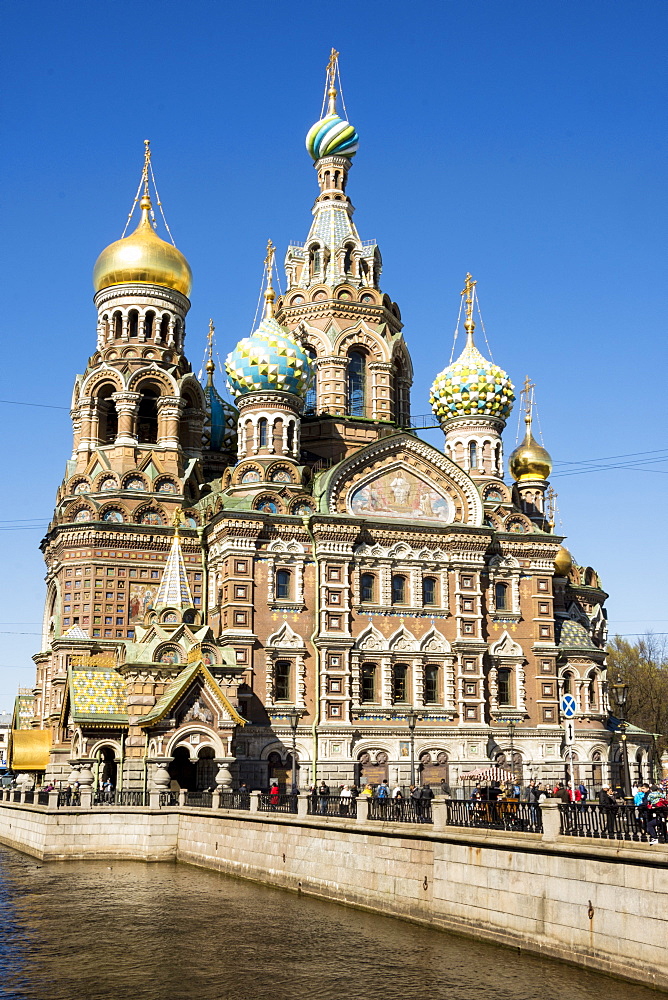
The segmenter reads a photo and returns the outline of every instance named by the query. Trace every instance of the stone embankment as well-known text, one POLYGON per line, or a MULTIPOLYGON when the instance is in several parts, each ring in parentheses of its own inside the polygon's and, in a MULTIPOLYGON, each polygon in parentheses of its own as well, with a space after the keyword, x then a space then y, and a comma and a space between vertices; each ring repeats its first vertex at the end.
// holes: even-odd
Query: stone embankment
POLYGON ((668 966, 668 846, 562 836, 556 800, 543 804, 543 833, 531 833, 446 826, 446 801, 433 802, 433 825, 369 821, 365 802, 359 806, 357 818, 308 815, 303 797, 297 815, 259 812, 255 801, 249 811, 174 806, 166 808, 111 806, 59 807, 0 801, 0 842, 42 859, 119 858, 152 861, 178 860, 526 950, 666 989, 668 966))

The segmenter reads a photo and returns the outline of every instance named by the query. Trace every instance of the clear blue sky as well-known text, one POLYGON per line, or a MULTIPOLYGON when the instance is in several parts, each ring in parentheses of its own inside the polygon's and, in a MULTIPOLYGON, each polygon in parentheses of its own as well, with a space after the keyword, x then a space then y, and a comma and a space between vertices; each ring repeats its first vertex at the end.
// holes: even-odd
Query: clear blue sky
MULTIPOLYGON (((151 137, 159 189, 172 232, 195 272, 186 348, 196 371, 201 363, 209 315, 215 319, 220 355, 250 331, 267 237, 280 247, 306 236, 317 183, 302 140, 320 112, 325 65, 331 45, 340 50, 346 107, 362 139, 348 185, 361 237, 378 239, 384 257, 383 287, 400 305, 416 371, 412 412, 428 413, 428 386, 449 358, 463 276, 474 273, 493 356, 519 384, 528 372, 535 382, 544 441, 558 464, 656 450, 666 445, 666 70, 667 3, 486 0, 336 4, 170 2, 3 3, 2 115, 3 353, 0 398, 68 407, 74 374, 83 370, 96 341, 90 270, 100 249, 120 235, 138 182, 144 138, 151 137)), ((668 631, 665 597, 665 504, 668 464, 663 453, 641 467, 553 477, 567 542, 578 561, 596 567, 609 593, 613 632, 668 631)), ((72 443, 68 411, 0 404, 4 482, 1 500, 0 709, 10 708, 16 685, 33 683, 31 656, 39 647, 44 572, 37 529, 15 525, 46 524, 72 443)), ((516 412, 506 430, 506 454, 515 442, 516 412)))

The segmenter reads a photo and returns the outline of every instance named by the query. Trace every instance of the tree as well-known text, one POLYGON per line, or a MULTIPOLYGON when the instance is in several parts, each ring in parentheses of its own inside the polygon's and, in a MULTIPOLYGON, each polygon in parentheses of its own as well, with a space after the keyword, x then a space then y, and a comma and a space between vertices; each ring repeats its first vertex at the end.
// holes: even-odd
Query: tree
POLYGON ((668 750, 668 651, 665 643, 649 632, 635 643, 629 643, 618 635, 608 644, 607 657, 609 683, 615 683, 618 677, 629 686, 626 710, 626 717, 631 723, 660 736, 657 740, 658 754, 668 750))

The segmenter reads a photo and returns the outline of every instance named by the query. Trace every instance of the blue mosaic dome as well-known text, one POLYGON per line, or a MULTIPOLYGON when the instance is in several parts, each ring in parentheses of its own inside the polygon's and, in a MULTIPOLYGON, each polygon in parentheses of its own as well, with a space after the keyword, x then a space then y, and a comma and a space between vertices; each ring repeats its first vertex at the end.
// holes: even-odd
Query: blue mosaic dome
POLYGON ((204 387, 204 393, 207 403, 207 412, 204 429, 203 440, 204 446, 211 451, 222 452, 235 452, 237 445, 237 432, 238 410, 231 404, 223 400, 212 383, 204 387))
POLYGON ((306 138, 306 148, 315 161, 323 157, 335 155, 352 158, 358 150, 359 142, 359 137, 354 127, 335 113, 330 113, 311 127, 306 138))
POLYGON ((312 378, 311 361, 301 347, 273 317, 265 317, 258 328, 250 337, 242 339, 228 356, 225 363, 230 391, 237 397, 251 392, 267 390, 287 392, 304 397, 312 378))
POLYGON ((490 361, 484 358, 475 346, 471 337, 459 358, 437 375, 431 388, 430 401, 433 411, 441 423, 454 417, 492 415, 505 420, 510 413, 515 398, 513 385, 506 372, 490 361))

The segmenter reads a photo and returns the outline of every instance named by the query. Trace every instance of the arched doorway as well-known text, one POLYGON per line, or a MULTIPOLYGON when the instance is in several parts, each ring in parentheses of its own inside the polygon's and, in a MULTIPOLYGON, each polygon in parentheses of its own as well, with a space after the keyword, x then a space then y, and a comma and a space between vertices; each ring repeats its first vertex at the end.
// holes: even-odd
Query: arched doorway
POLYGON ((514 776, 516 783, 522 786, 524 782, 523 773, 523 761, 522 754, 515 749, 512 754, 503 752, 496 755, 494 762, 496 766, 512 772, 514 776))
POLYGON ((375 786, 388 779, 388 757, 387 753, 380 751, 375 754, 375 759, 372 759, 371 753, 367 752, 360 753, 357 764, 356 784, 360 787, 370 784, 375 786))
POLYGON ((217 767, 214 761, 215 753, 213 747, 204 747, 200 749, 195 767, 196 791, 215 790, 217 767))
POLYGON ((273 781, 277 781, 282 792, 289 790, 291 783, 291 758, 289 755, 285 762, 277 751, 273 751, 268 756, 268 776, 270 786, 273 781))
POLYGON ((118 770, 114 748, 109 746, 102 747, 99 754, 98 777, 98 786, 101 787, 105 782, 110 781, 114 790, 117 786, 117 774, 118 770))
POLYGON ((196 765, 191 761, 189 751, 186 746, 180 745, 175 748, 173 752, 172 759, 167 768, 170 778, 178 784, 179 788, 186 789, 192 791, 196 791, 196 765))
POLYGON ((435 790, 441 789, 445 790, 449 789, 449 765, 447 752, 442 751, 438 752, 424 752, 419 755, 419 783, 423 785, 428 784, 435 790))

